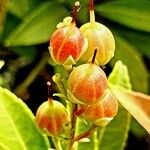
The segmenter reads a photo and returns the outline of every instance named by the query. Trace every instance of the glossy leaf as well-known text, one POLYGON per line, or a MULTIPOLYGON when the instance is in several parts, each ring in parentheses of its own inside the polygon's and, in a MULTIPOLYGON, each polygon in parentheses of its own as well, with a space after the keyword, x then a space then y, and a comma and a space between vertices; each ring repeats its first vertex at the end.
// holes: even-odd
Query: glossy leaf
POLYGON ((117 115, 106 127, 101 130, 100 129, 99 135, 100 133, 99 140, 99 149, 104 150, 123 150, 124 147, 126 143, 126 141, 128 134, 130 122, 130 116, 128 112, 124 109, 121 106, 117 115), (117 143, 116 141, 117 139, 117 143))
MULTIPOLYGON (((120 105, 119 110, 119 111, 116 117, 105 127, 100 130, 99 131, 99 145, 100 149, 105 150, 115 150, 113 149, 119 150, 123 150, 127 137, 130 125, 130 116, 128 112, 122 107, 120 105), (120 138, 118 140, 117 136, 118 137, 120 138), (114 136, 109 136, 112 135, 114 136), (117 142, 116 141, 117 138, 117 142), (109 143, 111 144, 108 144, 109 143)), ((131 89, 131 86, 129 77, 127 67, 124 65, 123 65, 121 61, 118 61, 115 66, 113 70, 108 79, 109 81, 109 85, 114 85, 122 86, 126 88, 131 89)))
POLYGON ((116 48, 115 55, 112 60, 111 63, 112 66, 117 60, 121 60, 128 68, 129 74, 131 80, 131 84, 132 84, 134 90, 147 93, 148 87, 148 72, 145 66, 141 56, 135 48, 135 47, 122 38, 117 34, 116 36, 115 34, 116 42, 116 48), (142 82, 142 87, 141 85, 142 82))
POLYGON ((150 96, 142 94, 142 93, 135 92, 131 91, 118 87, 113 86, 112 89, 112 91, 115 95, 119 101, 128 111, 147 131, 150 135, 150 108, 149 110, 150 106, 150 96))
POLYGON ((37 150, 47 150, 49 147, 48 139, 38 130, 34 121, 34 116, 27 106, 23 103, 21 99, 17 98, 16 96, 6 89, 4 89, 0 87, 0 121, 1 119, 0 128, 0 148, 4 149, 19 150, 30 150, 28 149, 37 150))
POLYGON ((57 23, 59 23, 67 14, 66 9, 62 6, 54 2, 46 2, 42 4, 37 8, 37 9, 33 11, 26 17, 25 18, 23 22, 14 29, 14 31, 9 34, 5 41, 5 45, 9 46, 28 45, 38 44, 46 42, 49 40, 50 36, 56 27, 57 23), (58 10, 60 11, 57 11, 58 10))
POLYGON ((145 95, 141 93, 131 91, 130 89, 132 88, 128 87, 127 89, 127 87, 123 85, 123 82, 120 82, 120 78, 124 78, 124 82, 125 84, 130 79, 126 77, 128 73, 128 70, 126 66, 120 61, 118 61, 115 66, 112 73, 110 75, 108 79, 109 81, 109 85, 111 89, 111 90, 115 96, 116 96, 118 100, 122 105, 125 109, 127 109, 130 114, 149 132, 150 132, 150 109, 149 111, 150 103, 150 96, 145 95), (119 83, 120 84, 115 84, 115 83, 119 83), (122 74, 123 76, 120 75, 122 74))
POLYGON ((109 76, 108 80, 110 85, 112 84, 114 85, 118 85, 128 89, 131 89, 131 86, 130 79, 128 71, 127 66, 122 63, 121 61, 117 61, 114 67, 112 72, 109 76))
POLYGON ((125 1, 126 0, 122 1, 110 1, 106 3, 101 4, 96 7, 96 11, 101 15, 111 20, 119 23, 132 28, 148 32, 150 32, 150 28, 149 24, 150 20, 150 10, 149 12, 150 5, 150 1, 144 0, 140 1, 142 0, 132 1, 134 0, 129 1, 125 1))

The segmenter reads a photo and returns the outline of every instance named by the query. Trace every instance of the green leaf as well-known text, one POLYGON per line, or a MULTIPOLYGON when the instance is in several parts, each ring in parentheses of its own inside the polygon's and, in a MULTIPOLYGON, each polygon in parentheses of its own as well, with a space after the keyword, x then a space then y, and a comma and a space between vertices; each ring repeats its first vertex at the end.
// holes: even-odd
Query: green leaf
POLYGON ((128 68, 129 73, 131 81, 132 86, 134 90, 146 93, 148 90, 148 72, 145 66, 141 56, 135 48, 134 46, 129 43, 117 34, 116 36, 115 34, 116 42, 116 48, 115 55, 111 61, 111 65, 115 64, 116 61, 121 60, 128 68), (141 85, 142 82, 142 87, 141 85))
POLYGON ((126 82, 128 82, 129 83, 128 70, 126 66, 120 61, 118 61, 115 65, 115 66, 112 73, 110 75, 108 79, 109 81, 109 85, 111 89, 111 90, 118 100, 122 105, 144 128, 150 133, 150 109, 149 111, 150 103, 150 96, 145 95, 141 93, 131 91, 131 87, 129 86, 125 86, 126 82), (124 82, 120 82, 121 78, 124 82), (118 83, 120 84, 117 84, 118 83))
POLYGON ((129 75, 127 67, 120 61, 117 61, 114 67, 112 72, 109 76, 108 81, 109 79, 109 84, 118 85, 128 89, 131 89, 131 87, 129 75))
POLYGON ((142 0, 133 1, 134 0, 130 1, 112 1, 98 5, 96 8, 96 12, 97 12, 101 15, 111 20, 132 28, 148 32, 150 32, 150 28, 149 24, 150 20, 150 10, 149 12, 150 5, 150 1, 144 0, 140 1, 142 0))
POLYGON ((10 13, 7 13, 5 21, 3 30, 1 38, 1 39, 3 42, 5 38, 10 35, 10 33, 17 27, 15 26, 19 26, 18 25, 21 21, 21 19, 20 19, 14 15, 10 13))
POLYGON ((39 3, 37 0, 19 0, 21 1, 15 0, 11 0, 9 10, 10 12, 20 18, 23 18, 25 16, 36 7, 39 3))
POLYGON ((25 18, 22 23, 17 26, 14 30, 14 31, 9 34, 5 41, 5 45, 10 46, 11 46, 30 45, 43 43, 48 41, 52 33, 56 27, 57 23, 59 23, 67 14, 66 9, 62 6, 54 2, 43 2, 38 8, 34 10, 28 15, 25 18))
MULTIPOLYGON (((76 131, 76 135, 78 135, 88 130, 89 130, 90 126, 85 120, 82 119, 84 118, 78 118, 77 120, 76 131)), ((79 142, 78 145, 78 150, 83 150, 84 149, 88 150, 92 150, 93 146, 94 148, 93 136, 89 138, 90 140, 90 142, 79 142)))
MULTIPOLYGON (((130 125, 130 116, 128 112, 122 107, 120 105, 119 110, 119 111, 116 117, 105 127, 100 130, 99 131, 99 146, 101 150, 123 150, 127 137, 130 125), (117 143, 116 141, 117 138, 117 143), (111 144, 108 144, 109 143, 111 144)), ((114 69, 113 70, 108 79, 110 87, 115 84, 115 85, 122 86, 126 88, 130 89, 131 87, 130 81, 127 68, 125 65, 123 65, 121 61, 118 61, 115 65, 114 69)))
POLYGON ((100 129, 99 144, 99 149, 102 150, 123 150, 124 147, 126 143, 126 141, 128 134, 130 122, 130 116, 128 112, 124 109, 121 107, 120 107, 117 115, 106 127, 101 130, 100 129), (117 139, 117 143, 116 141, 117 139))
POLYGON ((88 1, 82 0, 80 0, 80 5, 81 9, 79 11, 78 15, 78 19, 76 20, 78 20, 83 24, 89 22, 89 18, 88 5, 88 1))
POLYGON ((131 128, 130 129, 133 134, 134 132, 134 136, 135 135, 138 137, 143 137, 148 135, 147 131, 133 118, 132 119, 131 124, 131 128))
POLYGON ((20 59, 21 57, 24 61, 24 64, 29 64, 30 63, 36 58, 37 54, 38 51, 37 51, 36 47, 30 46, 24 46, 20 47, 13 47, 10 49, 20 56, 20 59))
POLYGON ((6 11, 7 13, 8 0, 1 0, 0 3, 0 33, 1 33, 3 29, 4 19, 5 21, 6 11))
POLYGON ((0 87, 0 135, 0 147, 3 147, 3 149, 20 150, 47 150, 49 147, 48 139, 38 130, 34 121, 34 116, 27 106, 23 103, 21 99, 17 98, 16 96, 6 89, 4 89, 0 87))
POLYGON ((115 31, 121 35, 123 37, 129 42, 137 48, 139 52, 140 52, 147 57, 150 58, 149 48, 150 46, 150 34, 145 32, 135 30, 131 29, 121 26, 117 27, 119 26, 114 26, 116 27, 113 26, 114 31, 115 31))

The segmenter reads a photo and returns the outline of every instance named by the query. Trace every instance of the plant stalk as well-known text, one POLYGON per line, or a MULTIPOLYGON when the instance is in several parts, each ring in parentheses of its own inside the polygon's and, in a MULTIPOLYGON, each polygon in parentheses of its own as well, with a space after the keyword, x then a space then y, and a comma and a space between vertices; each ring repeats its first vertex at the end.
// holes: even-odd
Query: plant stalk
POLYGON ((55 146, 56 150, 63 150, 59 139, 58 137, 53 137, 52 139, 55 146))
POLYGON ((71 103, 72 107, 71 105, 70 110, 71 121, 72 127, 70 135, 71 139, 69 141, 68 146, 68 150, 72 150, 74 142, 75 133, 75 129, 76 125, 77 117, 74 112, 77 110, 77 104, 75 104, 71 103))
POLYGON ((80 134, 73 138, 75 139, 73 140, 74 142, 77 141, 82 140, 80 139, 88 137, 96 130, 97 126, 93 125, 94 126, 90 126, 92 127, 88 130, 80 134))

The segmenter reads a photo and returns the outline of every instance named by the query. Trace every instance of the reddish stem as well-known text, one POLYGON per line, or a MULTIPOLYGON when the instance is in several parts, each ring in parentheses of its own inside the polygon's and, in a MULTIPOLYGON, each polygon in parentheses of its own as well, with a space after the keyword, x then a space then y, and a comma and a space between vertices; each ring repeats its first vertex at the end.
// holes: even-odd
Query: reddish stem
POLYGON ((97 126, 93 125, 90 129, 84 132, 79 135, 78 135, 74 138, 74 142, 77 141, 82 140, 80 139, 88 137, 96 130, 97 126))
POLYGON ((94 11, 94 4, 93 0, 89 0, 89 7, 90 11, 94 11))
POLYGON ((90 22, 95 22, 95 18, 94 7, 94 0, 89 0, 89 6, 90 18, 90 22))
POLYGON ((80 4, 79 1, 76 1, 74 4, 73 12, 72 17, 73 18, 71 22, 73 24, 75 24, 76 20, 79 7, 80 4))

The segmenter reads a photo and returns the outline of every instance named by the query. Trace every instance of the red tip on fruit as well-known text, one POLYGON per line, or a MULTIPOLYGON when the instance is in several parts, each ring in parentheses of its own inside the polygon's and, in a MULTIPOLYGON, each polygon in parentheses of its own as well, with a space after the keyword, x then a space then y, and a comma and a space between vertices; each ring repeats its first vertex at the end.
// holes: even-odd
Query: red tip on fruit
POLYGON ((80 4, 79 0, 78 2, 77 0, 74 4, 73 12, 72 17, 73 18, 71 22, 73 24, 75 24, 77 16, 78 11, 80 4))

